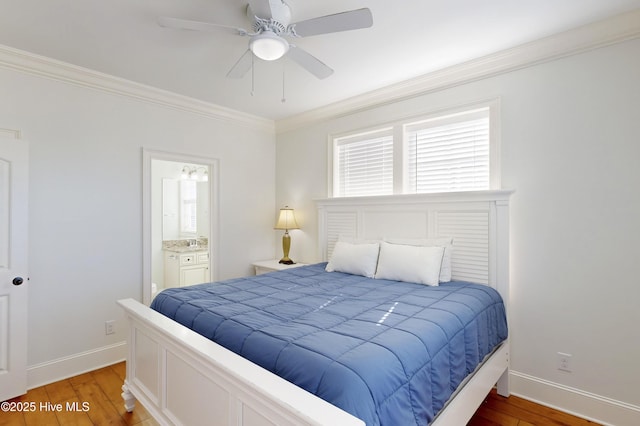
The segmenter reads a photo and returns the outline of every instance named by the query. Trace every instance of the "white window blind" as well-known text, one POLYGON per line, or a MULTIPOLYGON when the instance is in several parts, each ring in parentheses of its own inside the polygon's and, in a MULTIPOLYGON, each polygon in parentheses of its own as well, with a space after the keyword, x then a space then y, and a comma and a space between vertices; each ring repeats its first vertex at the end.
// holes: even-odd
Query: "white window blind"
POLYGON ((407 155, 406 193, 429 193, 451 191, 484 190, 490 188, 490 166, 489 107, 477 110, 405 125, 405 139, 407 155))
POLYGON ((455 108, 426 116, 402 120, 373 130, 334 137, 330 148, 333 158, 331 174, 333 197, 343 197, 486 190, 500 188, 499 142, 499 103, 495 100, 482 102, 462 108, 455 108))
POLYGON ((335 139, 335 162, 336 166, 334 170, 334 196, 343 197, 374 195, 388 195, 393 194, 393 132, 391 128, 375 132, 335 139))

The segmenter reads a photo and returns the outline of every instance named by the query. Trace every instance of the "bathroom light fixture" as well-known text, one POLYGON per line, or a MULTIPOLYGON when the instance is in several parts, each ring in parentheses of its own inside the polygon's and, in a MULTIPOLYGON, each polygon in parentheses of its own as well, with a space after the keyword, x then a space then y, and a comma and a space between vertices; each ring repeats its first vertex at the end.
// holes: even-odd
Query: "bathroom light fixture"
POLYGON ((183 180, 188 180, 190 177, 190 169, 188 166, 184 166, 181 173, 180 178, 183 180))
POLYGON ((276 60, 282 57, 289 50, 289 43, 283 38, 279 36, 270 30, 266 30, 261 33, 252 37, 249 46, 254 55, 259 58, 268 61, 276 60))
POLYGON ((191 167, 185 165, 182 170, 180 176, 182 180, 193 180, 207 182, 208 180, 208 171, 206 167, 191 167))
POLYGON ((289 258, 289 254, 291 242, 291 239, 288 230, 293 229, 300 229, 296 221, 293 210, 287 206, 284 208, 280 209, 279 217, 275 226, 275 229, 281 230, 285 230, 282 241, 283 247, 283 257, 278 263, 285 264, 294 264, 295 262, 289 258))

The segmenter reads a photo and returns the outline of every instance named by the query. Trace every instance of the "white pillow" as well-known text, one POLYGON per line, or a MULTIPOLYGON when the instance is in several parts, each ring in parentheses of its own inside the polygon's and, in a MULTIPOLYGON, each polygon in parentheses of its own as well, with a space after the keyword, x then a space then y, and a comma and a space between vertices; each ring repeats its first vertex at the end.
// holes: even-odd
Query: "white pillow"
POLYGON ((328 272, 341 272, 373 278, 375 274, 379 251, 379 243, 355 244, 339 241, 335 244, 331 258, 325 269, 328 272))
POLYGON ((387 239, 386 241, 393 244, 400 244, 418 246, 440 246, 445 248, 440 273, 439 282, 449 282, 452 278, 452 261, 453 241, 453 237, 445 237, 441 238, 413 239, 387 239))
POLYGON ((417 283, 438 286, 441 266, 444 253, 444 247, 430 246, 418 246, 395 244, 391 244, 383 241, 380 246, 380 254, 375 278, 417 283))

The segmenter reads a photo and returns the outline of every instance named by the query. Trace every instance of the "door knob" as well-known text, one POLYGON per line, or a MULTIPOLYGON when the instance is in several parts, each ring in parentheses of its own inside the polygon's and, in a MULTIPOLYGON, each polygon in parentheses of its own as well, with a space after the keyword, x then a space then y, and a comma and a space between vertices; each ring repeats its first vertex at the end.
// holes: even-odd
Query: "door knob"
POLYGON ((12 282, 14 286, 15 285, 18 286, 22 284, 24 281, 22 277, 15 277, 12 282))

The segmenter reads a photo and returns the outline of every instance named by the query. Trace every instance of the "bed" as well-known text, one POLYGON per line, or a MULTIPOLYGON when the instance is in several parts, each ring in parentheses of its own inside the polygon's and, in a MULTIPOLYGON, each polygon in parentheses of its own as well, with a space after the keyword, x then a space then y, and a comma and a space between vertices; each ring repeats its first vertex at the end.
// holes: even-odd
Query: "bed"
POLYGON ((508 297, 508 190, 448 195, 317 201, 319 251, 326 262, 275 273, 162 292, 154 301, 151 309, 132 300, 121 301, 130 323, 129 352, 123 396, 127 410, 132 410, 137 398, 161 424, 200 424, 249 425, 292 424, 356 425, 367 424, 465 424, 495 383, 500 394, 508 395, 508 344, 505 309, 508 297), (454 250, 450 260, 452 281, 427 285, 331 269, 337 254, 347 246, 341 239, 384 240, 403 248, 418 237, 432 240, 445 237, 454 239, 454 250), (447 321, 435 323, 434 316, 447 321), (390 367, 382 374, 382 365, 390 367))

